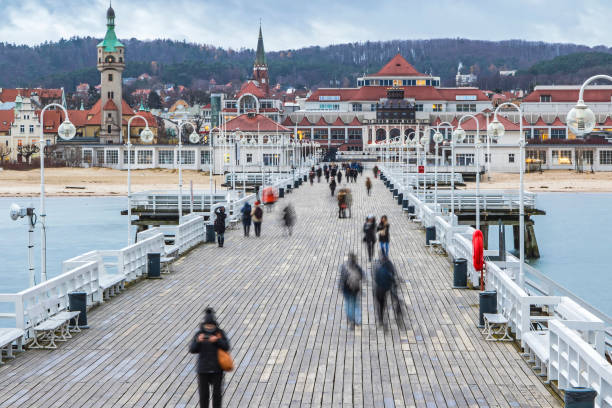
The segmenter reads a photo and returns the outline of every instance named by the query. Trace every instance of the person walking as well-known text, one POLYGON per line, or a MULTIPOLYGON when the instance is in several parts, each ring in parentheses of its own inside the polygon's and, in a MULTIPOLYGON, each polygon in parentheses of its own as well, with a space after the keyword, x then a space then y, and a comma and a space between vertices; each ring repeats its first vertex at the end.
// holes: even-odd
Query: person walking
POLYGON ((373 168, 374 179, 375 178, 379 177, 378 176, 379 169, 377 165, 376 164, 373 168))
POLYGON ((386 302, 388 294, 391 292, 396 281, 396 272, 394 266, 388 257, 381 251, 380 257, 374 268, 374 292, 376 303, 376 312, 379 324, 386 328, 384 317, 384 313, 386 308, 386 302))
POLYGON ((256 237, 260 237, 261 231, 261 227, 264 213, 262 209, 259 201, 255 201, 255 206, 252 211, 251 214, 255 232, 256 237))
POLYGON ((337 172, 337 176, 338 184, 341 184, 342 180, 342 171, 339 169, 337 172))
POLYGON ((374 215, 368 215, 365 222, 363 227, 363 231, 364 235, 363 240, 366 243, 369 263, 370 261, 371 263, 374 255, 374 249, 376 241, 376 220, 374 215))
POLYGON ((357 259, 355 253, 349 253, 345 263, 341 264, 340 271, 339 287, 344 296, 345 307, 347 319, 351 327, 361 324, 361 307, 359 301, 362 281, 364 274, 363 270, 357 263, 357 259))
POLYGON ((226 225, 225 223, 227 215, 224 207, 218 207, 214 212, 216 217, 214 223, 214 230, 217 234, 218 246, 223 248, 224 240, 224 233, 226 229, 226 225))
POLYGON ((293 235, 292 234, 293 227, 295 224, 296 219, 294 207, 290 204, 287 204, 289 205, 285 206, 282 212, 282 220, 284 225, 287 230, 289 236, 293 235))
POLYGON ((252 218, 251 214, 252 208, 250 204, 251 203, 245 202, 241 210, 242 218, 242 222, 244 231, 244 235, 245 237, 249 237, 251 222, 252 222, 252 218))
POLYGON ((313 171, 312 169, 309 173, 309 181, 311 186, 312 186, 314 181, 315 175, 314 169, 313 171))
POLYGON ((317 182, 320 183, 321 179, 322 171, 320 167, 317 167, 316 172, 317 182))
POLYGON ((367 195, 369 196, 371 195, 372 183, 371 179, 368 177, 367 177, 365 182, 365 186, 367 191, 367 195))
POLYGON ((331 193, 331 195, 333 198, 336 187, 336 183, 335 178, 332 178, 331 182, 330 182, 329 186, 331 193))
POLYGON ((200 407, 209 407, 210 397, 210 388, 212 385, 212 404, 213 408, 221 408, 222 404, 222 390, 223 372, 220 366, 218 356, 218 349, 229 351, 230 347, 229 341, 223 330, 220 329, 217 322, 212 308, 206 308, 205 315, 203 321, 200 325, 199 329, 194 336, 189 347, 189 352, 193 354, 198 354, 198 359, 196 367, 196 371, 198 376, 198 382, 200 401, 200 407))
POLYGON ((389 231, 390 225, 387 216, 383 215, 381 218, 380 222, 377 227, 378 234, 378 238, 380 246, 381 251, 388 257, 389 253, 389 246, 390 238, 389 231))
POLYGON ((324 172, 325 180, 326 178, 326 183, 329 183, 330 174, 330 170, 327 168, 325 168, 324 172))

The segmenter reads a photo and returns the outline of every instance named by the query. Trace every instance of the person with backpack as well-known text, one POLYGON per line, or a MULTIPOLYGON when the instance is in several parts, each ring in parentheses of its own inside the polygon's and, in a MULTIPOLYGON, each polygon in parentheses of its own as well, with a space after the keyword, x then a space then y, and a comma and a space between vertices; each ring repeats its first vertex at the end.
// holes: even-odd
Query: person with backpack
POLYGON ((374 254, 374 249, 376 241, 376 220, 374 215, 368 215, 365 222, 363 227, 363 231, 364 235, 363 240, 366 244, 367 248, 369 262, 373 262, 372 261, 374 254))
POLYGON ((392 290, 395 284, 396 277, 396 272, 393 264, 385 253, 381 251, 379 260, 374 269, 374 292, 376 303, 376 310, 378 318, 378 322, 385 327, 384 316, 387 296, 392 290))
POLYGON ((335 192, 336 187, 336 183, 335 178, 332 178, 331 183, 330 181, 329 187, 331 192, 331 196, 333 197, 335 192))
POLYGON ((196 366, 196 370, 198 377, 199 394, 201 407, 209 407, 210 395, 210 388, 212 385, 212 404, 213 408, 221 408, 222 404, 222 391, 223 371, 219 361, 219 350, 229 351, 230 345, 224 331, 220 329, 216 320, 213 308, 206 308, 205 315, 203 321, 200 325, 199 329, 194 336, 189 347, 189 352, 193 354, 198 354, 198 360, 196 366))
POLYGON ((388 257, 389 253, 389 246, 390 238, 389 231, 390 225, 387 216, 383 215, 381 218, 380 222, 377 227, 378 234, 378 238, 380 246, 381 251, 388 257))
POLYGON ((368 197, 369 196, 371 195, 372 183, 370 178, 368 177, 367 176, 365 183, 366 188, 367 192, 368 197))
POLYGON ((242 218, 242 222, 244 231, 244 235, 245 237, 249 237, 251 222, 252 222, 252 218, 251 213, 252 209, 251 205, 247 202, 246 201, 241 210, 242 218))
POLYGON ((255 232, 256 237, 260 237, 261 231, 261 226, 263 218, 263 214, 264 214, 259 201, 254 202, 255 206, 253 209, 251 214, 255 232))
POLYGON ((353 253, 349 253, 347 260, 340 266, 340 275, 339 286, 344 296, 345 307, 347 319, 351 327, 361 324, 361 308, 359 300, 361 285, 364 274, 362 269, 357 263, 356 255, 353 253))
POLYGON ((224 233, 226 229, 226 225, 225 222, 227 215, 224 207, 218 207, 214 212, 216 217, 214 223, 214 230, 217 234, 218 246, 223 248, 224 240, 224 233))

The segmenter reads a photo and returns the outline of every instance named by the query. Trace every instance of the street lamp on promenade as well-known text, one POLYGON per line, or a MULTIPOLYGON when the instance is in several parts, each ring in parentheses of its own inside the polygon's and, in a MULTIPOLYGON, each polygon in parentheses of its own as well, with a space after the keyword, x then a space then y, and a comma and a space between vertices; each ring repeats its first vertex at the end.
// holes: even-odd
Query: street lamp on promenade
MULTIPOLYGON (((192 123, 188 121, 179 121, 178 129, 179 133, 178 144, 178 174, 179 178, 178 183, 179 190, 178 201, 178 220, 180 225, 181 221, 183 209, 182 202, 182 188, 183 184, 182 173, 182 164, 183 160, 182 155, 182 131, 184 126, 189 124, 192 128, 192 132, 189 137, 190 143, 197 143, 199 140, 199 136, 196 131, 196 126, 192 123)), ((213 217, 211 213, 209 217, 213 217)), ((212 206, 211 211, 212 213, 212 206)), ((211 192, 212 195, 212 189, 211 192)))
POLYGON ((41 211, 40 215, 41 219, 41 281, 43 282, 47 280, 46 268, 46 223, 45 200, 44 164, 45 155, 44 150, 46 143, 44 136, 44 115, 47 110, 52 107, 56 107, 61 108, 66 116, 66 118, 62 124, 58 127, 58 136, 64 140, 71 140, 76 135, 76 128, 69 120, 67 109, 61 105, 56 103, 52 103, 45 106, 40 113, 40 167, 41 189, 40 200, 41 198, 41 211))
POLYGON ((434 184, 435 182, 434 195, 434 203, 437 212, 438 196, 437 194, 438 190, 438 182, 437 177, 438 161, 438 154, 439 144, 444 140, 444 136, 440 132, 440 126, 445 125, 452 130, 453 126, 450 122, 442 122, 436 125, 436 131, 433 136, 433 138, 435 145, 435 164, 434 168, 435 174, 435 179, 434 184))
POLYGON ((127 127, 127 142, 126 146, 127 162, 127 210, 128 216, 127 239, 128 246, 132 244, 131 235, 131 221, 132 217, 131 200, 131 164, 132 162, 130 153, 131 145, 130 137, 131 135, 130 129, 132 120, 139 118, 143 120, 146 126, 144 130, 141 131, 140 138, 143 143, 149 143, 153 141, 154 135, 150 129, 147 121, 142 115, 134 115, 128 120, 127 127))
POLYGON ((524 169, 525 161, 524 154, 525 140, 523 130, 523 113, 521 108, 517 105, 510 102, 506 102, 497 107, 494 114, 494 120, 488 125, 487 132, 488 136, 493 140, 501 138, 505 132, 505 128, 498 119, 497 115, 501 108, 505 106, 511 107, 517 110, 519 114, 519 170, 520 174, 519 189, 519 249, 519 286, 523 288, 524 282, 524 235, 525 231, 524 218, 524 169))
POLYGON ((597 80, 602 79, 612 82, 612 76, 604 75, 596 75, 587 79, 580 88, 578 100, 576 106, 569 111, 566 118, 566 121, 569 128, 576 136, 583 136, 592 131, 596 122, 595 116, 593 112, 584 102, 583 96, 586 86, 592 82, 597 80))
POLYGON ((476 178, 476 229, 479 230, 480 228, 480 183, 479 160, 480 138, 479 131, 480 130, 478 118, 474 115, 470 114, 465 114, 459 118, 458 123, 458 127, 460 127, 463 120, 467 118, 471 118, 475 120, 476 124, 475 149, 475 164, 476 170, 475 174, 476 178))
POLYGON ((461 127, 459 123, 457 128, 452 132, 451 139, 450 144, 451 142, 451 225, 455 226, 455 210, 454 212, 455 204, 454 198, 455 182, 455 157, 454 148, 456 143, 461 143, 465 140, 466 136, 465 131, 461 127))

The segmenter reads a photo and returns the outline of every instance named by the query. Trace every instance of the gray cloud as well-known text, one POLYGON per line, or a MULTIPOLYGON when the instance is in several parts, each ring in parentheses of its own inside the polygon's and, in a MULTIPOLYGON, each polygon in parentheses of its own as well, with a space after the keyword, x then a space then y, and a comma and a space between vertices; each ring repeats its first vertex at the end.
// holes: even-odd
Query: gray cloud
MULTIPOLYGON (((553 42, 570 42, 591 45, 608 45, 612 29, 608 23, 611 12, 609 0, 583 0, 578 7, 572 0, 517 0, 510 2, 475 0, 440 0, 427 2, 410 0, 352 0, 314 0, 298 2, 271 0, 256 2, 241 0, 114 0, 113 5, 117 15, 117 32, 120 37, 145 39, 168 38, 237 49, 255 47, 259 18, 262 18, 266 49, 271 50, 288 49, 314 45, 325 45, 356 41, 456 37, 489 40, 520 39, 553 42)), ((0 39, 5 42, 32 45, 74 36, 103 36, 105 29, 105 12, 109 2, 102 0, 67 0, 60 2, 49 0, 0 0, 5 17, 0 28, 0 39)))

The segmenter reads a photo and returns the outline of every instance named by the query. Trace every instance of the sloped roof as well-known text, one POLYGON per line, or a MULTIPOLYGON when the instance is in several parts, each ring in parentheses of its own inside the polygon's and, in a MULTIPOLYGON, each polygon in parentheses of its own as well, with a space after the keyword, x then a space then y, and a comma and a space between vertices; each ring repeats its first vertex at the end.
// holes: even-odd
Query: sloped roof
POLYGON ((348 122, 348 126, 361 126, 362 124, 357 117, 356 115, 349 124, 348 122))
POLYGON ((236 95, 236 100, 240 97, 245 94, 251 94, 258 98, 264 98, 265 96, 265 92, 260 88, 252 81, 246 81, 242 86, 240 90, 236 95))
POLYGON ((318 126, 327 126, 329 125, 325 120, 323 116, 322 115, 318 121, 317 121, 315 125, 318 126))
POLYGON ((312 124, 305 115, 300 122, 299 121, 298 126, 311 126, 312 124))
POLYGON ((532 125, 535 126, 548 126, 548 124, 543 120, 541 116, 540 116, 537 121, 532 125))
POLYGON ((15 110, 12 109, 8 110, 0 110, 0 132, 8 132, 14 119, 14 111, 15 110))
POLYGON ((354 95, 358 92, 360 88, 319 88, 310 95, 307 99, 308 102, 323 101, 319 98, 322 97, 338 96, 340 101, 344 101, 353 100, 354 95))
POLYGON ((402 56, 402 55, 398 54, 390 60, 381 70, 371 76, 423 76, 425 75, 419 72, 402 56))
POLYGON ((116 105, 113 101, 114 100, 110 99, 105 103, 103 110, 118 110, 117 106, 116 105))
POLYGON ((291 130, 284 126, 261 114, 243 114, 226 122, 225 127, 227 131, 234 131, 239 130, 245 132, 252 132, 263 131, 268 132, 272 131, 287 132, 291 132, 291 130))
POLYGON ((554 121, 549 125, 552 126, 565 126, 565 123, 562 122, 559 117, 556 117, 554 121))
POLYGON ((612 126, 612 118, 611 120, 610 116, 607 116, 604 122, 601 123, 601 125, 606 126, 612 126))
MULTIPOLYGON (((505 117, 501 115, 497 115, 497 118, 504 127, 506 131, 516 131, 520 130, 519 125, 509 120, 505 117)), ((461 125, 462 128, 467 131, 475 131, 477 127, 476 122, 472 117, 462 122, 461 125)), ((481 113, 475 115, 478 120, 478 127, 480 132, 486 132, 487 128, 487 121, 486 116, 481 113)), ((453 123, 455 125, 454 120, 453 123)))
POLYGON ((295 124, 291 119, 289 116, 287 116, 282 123, 283 126, 294 126, 295 124))
POLYGON ((31 97, 33 93, 37 94, 41 98, 57 99, 61 99, 62 93, 62 89, 27 88, 2 88, 0 95, 0 102, 14 102, 18 94, 24 97, 31 97))
POLYGON ((340 117, 339 115, 336 120, 330 125, 335 126, 345 126, 345 124, 340 117))
MULTIPOLYGON (((579 87, 572 87, 568 86, 568 88, 550 89, 536 89, 524 98, 523 102, 540 102, 540 96, 546 95, 551 97, 551 102, 569 102, 576 103, 579 96, 579 87)), ((606 102, 610 103, 612 99, 612 89, 592 89, 586 88, 583 96, 585 103, 592 102, 606 102)))

